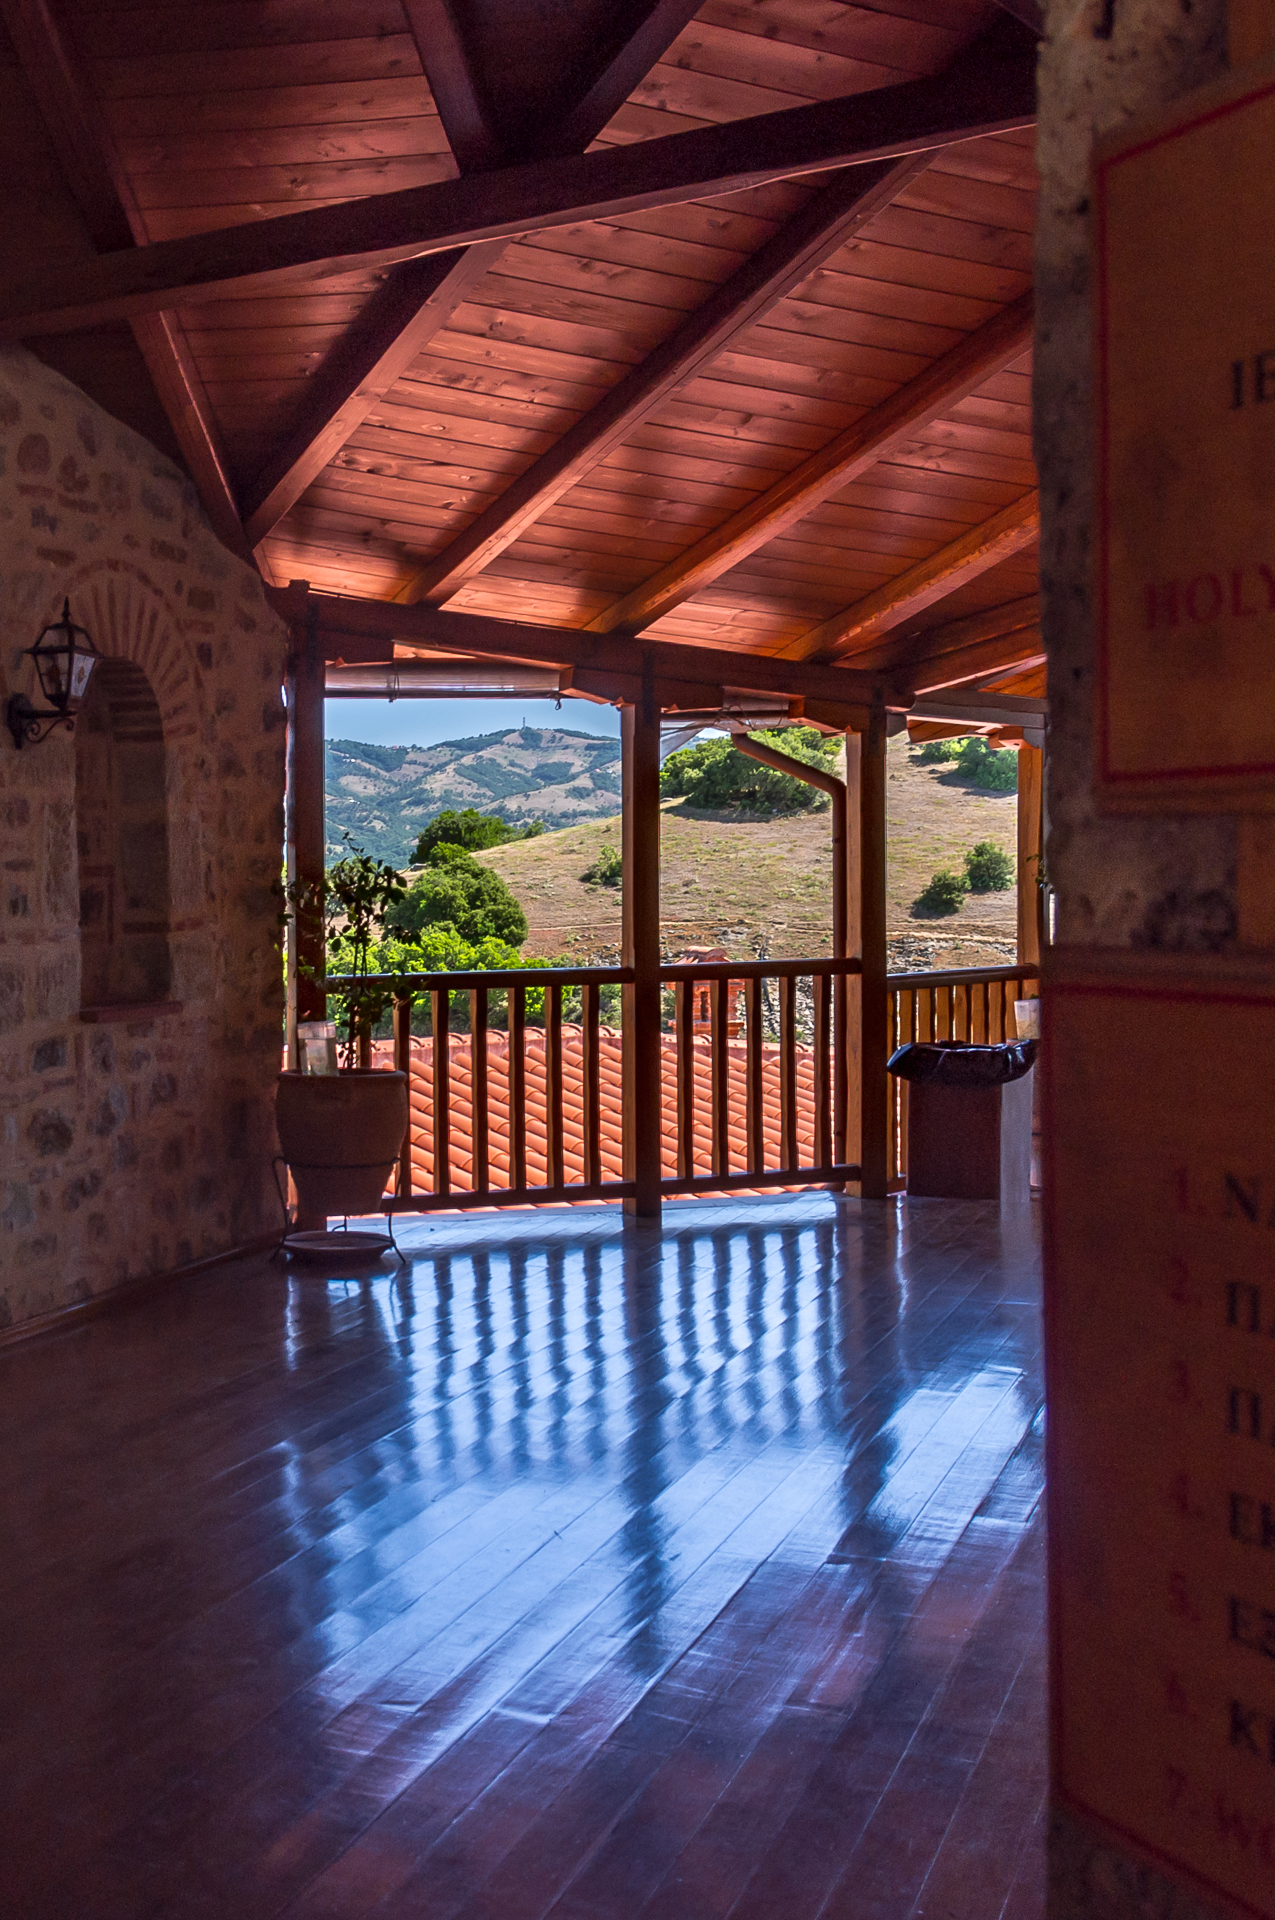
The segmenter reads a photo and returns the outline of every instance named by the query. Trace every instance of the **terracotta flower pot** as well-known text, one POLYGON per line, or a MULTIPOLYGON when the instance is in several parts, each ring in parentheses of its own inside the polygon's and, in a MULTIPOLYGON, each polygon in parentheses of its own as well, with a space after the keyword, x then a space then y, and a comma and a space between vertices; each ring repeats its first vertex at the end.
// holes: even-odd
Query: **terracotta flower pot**
POLYGON ((409 1119, 407 1075, 403 1072, 344 1068, 335 1075, 307 1075, 292 1070, 281 1073, 276 1098, 276 1118, 281 1150, 296 1185, 300 1215, 358 1215, 376 1212, 396 1163, 409 1119))

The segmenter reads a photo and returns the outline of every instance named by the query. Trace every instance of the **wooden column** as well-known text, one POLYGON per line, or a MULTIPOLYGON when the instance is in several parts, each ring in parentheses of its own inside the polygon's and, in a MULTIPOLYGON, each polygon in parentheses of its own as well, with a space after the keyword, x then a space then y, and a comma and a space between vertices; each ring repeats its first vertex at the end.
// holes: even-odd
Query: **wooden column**
MULTIPOLYGON (((315 616, 311 610, 294 622, 288 686, 287 796, 286 836, 289 884, 321 883, 325 868, 324 771, 324 665, 315 616)), ((320 921, 302 919, 295 927, 289 950, 290 1005, 294 980, 297 1019, 324 1018, 327 999, 318 986, 299 972, 302 966, 321 969, 323 962, 323 935, 320 921)), ((306 582, 289 583, 304 605, 306 582)))
POLYGON ((1042 946, 1044 895, 1040 883, 1042 842, 1043 750, 1025 744, 1018 749, 1017 880, 1017 957, 1020 965, 1039 965, 1042 946))
POLYGON ((886 1063, 888 1055, 888 1005, 886 938, 886 740, 884 712, 877 711, 863 733, 847 735, 847 776, 851 875, 847 930, 850 952, 859 955, 862 970, 850 1005, 858 1004, 858 1082, 860 1189, 863 1198, 885 1198, 888 1189, 890 1102, 886 1063))
MULTIPOLYGON (((298 614, 292 625, 292 647, 289 660, 286 814, 286 866, 289 885, 323 880, 325 859, 324 784, 324 662, 314 612, 306 607, 307 582, 291 582, 289 590, 297 596, 298 614)), ((322 969, 324 954, 323 928, 319 918, 305 915, 290 922, 288 950, 288 1066, 297 1066, 296 1021, 325 1018, 327 997, 313 980, 306 978, 302 968, 322 969)), ((323 1230, 327 1223, 323 1215, 312 1216, 298 1211, 294 1226, 301 1231, 323 1230)))
POLYGON ((636 980, 623 988, 623 1177, 636 1183, 636 1194, 623 1202, 625 1212, 638 1218, 660 1219, 661 1140, 659 815, 659 711, 654 698, 650 669, 645 666, 641 702, 622 706, 623 909, 622 964, 635 970, 636 980))

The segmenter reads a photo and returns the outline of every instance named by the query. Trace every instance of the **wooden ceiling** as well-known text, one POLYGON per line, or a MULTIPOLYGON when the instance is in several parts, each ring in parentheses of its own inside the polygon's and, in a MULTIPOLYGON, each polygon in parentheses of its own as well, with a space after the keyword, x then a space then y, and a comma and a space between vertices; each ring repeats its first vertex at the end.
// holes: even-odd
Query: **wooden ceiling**
POLYGON ((267 581, 536 624, 902 673, 919 684, 1010 674, 1019 692, 1036 686, 1036 501, 1030 437, 1031 260, 1034 208, 1031 0, 591 0, 203 0, 112 6, 99 0, 0 0, 0 206, 10 247, 0 324, 185 463, 223 540, 256 558, 267 581))

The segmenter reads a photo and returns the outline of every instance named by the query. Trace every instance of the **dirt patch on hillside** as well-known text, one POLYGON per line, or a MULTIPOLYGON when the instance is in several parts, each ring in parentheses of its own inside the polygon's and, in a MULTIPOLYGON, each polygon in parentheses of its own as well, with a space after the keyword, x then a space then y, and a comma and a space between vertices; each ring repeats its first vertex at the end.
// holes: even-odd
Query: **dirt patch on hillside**
MULTIPOLYGON (((662 827, 662 936, 666 953, 675 955, 688 945, 721 944, 734 956, 796 957, 827 952, 830 942, 829 813, 758 822, 694 811, 678 800, 664 804, 662 827)), ((919 767, 902 736, 889 744, 887 796, 889 842, 888 919, 892 969, 1006 964, 1015 958, 1016 904, 1014 891, 971 897, 957 914, 939 920, 916 916, 911 906, 933 871, 943 866, 961 867, 961 857, 976 841, 989 840, 1015 854, 1016 796, 982 793, 940 767, 919 767)), ((480 857, 504 877, 522 903, 530 927, 525 953, 601 962, 617 958, 620 939, 619 889, 586 884, 580 878, 606 846, 620 847, 619 817, 573 827, 494 850, 480 857)))

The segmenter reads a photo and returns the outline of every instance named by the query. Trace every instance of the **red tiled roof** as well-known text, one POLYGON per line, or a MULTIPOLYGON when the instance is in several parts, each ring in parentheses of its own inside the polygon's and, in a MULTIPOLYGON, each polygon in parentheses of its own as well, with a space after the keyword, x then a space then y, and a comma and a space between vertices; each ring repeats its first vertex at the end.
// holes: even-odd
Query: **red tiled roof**
MULTIPOLYGON (((465 1192, 473 1187, 472 1055, 470 1035, 448 1035, 450 1152, 449 1171, 452 1188, 465 1192)), ((412 1039, 411 1106, 411 1153, 414 1191, 433 1191, 433 1039, 412 1039)), ((547 1185, 547 1088, 544 1031, 530 1028, 525 1034, 526 1144, 528 1184, 547 1185)), ((506 1032, 488 1032, 489 1179, 496 1189, 510 1185, 509 1120, 509 1040, 506 1032)), ((615 1028, 600 1028, 599 1093, 602 1179, 621 1180, 621 1035, 615 1028)), ((568 1183, 584 1182, 583 1133, 583 1034, 578 1026, 563 1026, 564 1175, 568 1183)), ((693 1041, 695 1089, 695 1172, 711 1173, 710 1038, 697 1035, 693 1041)), ((746 1165, 745 1106, 745 1042, 728 1041, 730 1166, 742 1170, 746 1165)), ((661 1036, 664 1128, 661 1165, 666 1178, 677 1175, 677 1071, 674 1035, 661 1036)), ((796 1048, 797 1131, 800 1161, 814 1163, 814 1049, 796 1048)), ((762 1049, 765 1161, 770 1168, 779 1166, 779 1048, 770 1045, 762 1049)), ((390 1065, 393 1044, 385 1040, 373 1046, 375 1064, 390 1065)))

